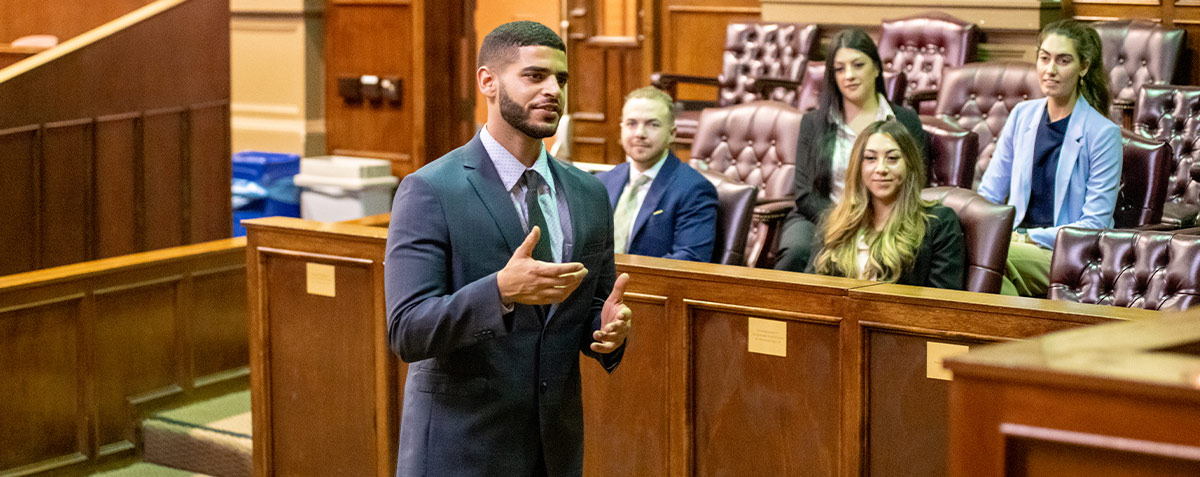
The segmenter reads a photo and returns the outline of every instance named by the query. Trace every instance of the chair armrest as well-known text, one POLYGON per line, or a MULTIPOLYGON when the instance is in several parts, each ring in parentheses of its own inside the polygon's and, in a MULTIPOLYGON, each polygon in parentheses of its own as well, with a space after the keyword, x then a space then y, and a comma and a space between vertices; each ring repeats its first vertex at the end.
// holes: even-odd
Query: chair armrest
POLYGON ((767 97, 771 91, 780 88, 798 90, 802 87, 803 82, 783 79, 758 77, 747 78, 745 83, 745 87, 747 91, 754 93, 761 98, 767 97))
POLYGON ((971 189, 973 185, 976 158, 978 154, 978 136, 973 132, 939 117, 920 115, 921 127, 929 136, 927 179, 931 185, 952 186, 971 189))
POLYGON ((1148 224, 1135 227, 1120 229, 1121 230, 1144 231, 1174 231, 1177 229, 1171 225, 1160 223, 1154 224, 1148 224))
POLYGON ((907 96, 905 104, 920 113, 921 108, 920 106, 922 102, 936 101, 938 96, 938 90, 925 90, 923 91, 915 91, 907 96))
POLYGON ((1135 104, 1133 101, 1125 100, 1114 100, 1112 106, 1112 107, 1120 112, 1121 120, 1120 125, 1125 129, 1133 130, 1133 116, 1135 112, 1135 104))
POLYGON ((759 221, 770 226, 772 223, 781 221, 794 209, 795 205, 794 200, 781 200, 783 199, 757 204, 754 209, 754 217, 759 221))
POLYGON ((668 93, 673 98, 677 99, 678 83, 696 84, 714 86, 719 86, 720 82, 718 78, 714 77, 709 77, 656 72, 651 75, 651 84, 657 88, 661 89, 668 93))

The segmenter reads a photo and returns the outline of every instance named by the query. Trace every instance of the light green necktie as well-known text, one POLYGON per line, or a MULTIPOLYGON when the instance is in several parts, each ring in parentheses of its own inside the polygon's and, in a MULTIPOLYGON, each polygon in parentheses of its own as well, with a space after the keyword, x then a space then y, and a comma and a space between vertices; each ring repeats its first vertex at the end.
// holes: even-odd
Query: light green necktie
POLYGON ((645 184, 651 180, 650 176, 643 175, 633 182, 632 186, 625 189, 619 199, 614 214, 614 253, 626 253, 631 231, 631 224, 636 219, 638 211, 638 192, 645 184))

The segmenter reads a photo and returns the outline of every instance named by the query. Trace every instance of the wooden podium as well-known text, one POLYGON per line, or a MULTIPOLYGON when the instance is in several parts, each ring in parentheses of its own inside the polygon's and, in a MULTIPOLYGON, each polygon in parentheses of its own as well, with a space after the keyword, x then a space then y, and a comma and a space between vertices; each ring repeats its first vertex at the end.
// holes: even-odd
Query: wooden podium
POLYGON ((950 476, 1002 476, 1131 475, 1200 476, 1200 309, 1176 314, 1164 314, 1160 319, 1107 324, 1055 333, 1025 341, 990 346, 947 361, 955 376, 950 388, 950 476))

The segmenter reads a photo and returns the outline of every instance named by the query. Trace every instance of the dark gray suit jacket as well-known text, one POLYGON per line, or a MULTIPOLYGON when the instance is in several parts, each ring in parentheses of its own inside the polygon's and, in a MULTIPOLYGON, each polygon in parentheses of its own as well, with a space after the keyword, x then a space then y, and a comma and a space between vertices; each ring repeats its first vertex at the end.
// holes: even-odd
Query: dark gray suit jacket
POLYGON ((601 308, 614 283, 612 215, 603 184, 588 174, 552 160, 549 168, 567 197, 574 238, 571 261, 582 262, 589 272, 578 288, 546 320, 544 307, 519 305, 508 315, 502 312, 496 277, 525 237, 516 208, 478 137, 403 179, 396 194, 389 228, 385 266, 388 338, 392 350, 410 364, 404 394, 397 475, 530 475, 544 466, 549 475, 578 475, 582 473, 583 428, 579 352, 597 358, 610 372, 620 361, 624 347, 609 355, 596 355, 589 348, 594 330, 599 329, 601 308))

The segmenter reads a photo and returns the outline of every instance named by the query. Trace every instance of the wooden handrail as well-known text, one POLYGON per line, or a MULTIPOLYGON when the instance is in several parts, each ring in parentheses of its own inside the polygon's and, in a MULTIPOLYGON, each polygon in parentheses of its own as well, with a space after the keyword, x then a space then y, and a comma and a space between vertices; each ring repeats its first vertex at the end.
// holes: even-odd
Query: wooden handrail
POLYGON ((9 275, 0 276, 0 292, 27 286, 47 284, 52 282, 78 279, 112 272, 122 269, 135 269, 152 266, 159 263, 194 258, 244 248, 246 243, 245 237, 237 237, 126 255, 9 275))
POLYGON ((5 81, 108 37, 131 26, 167 11, 190 0, 159 0, 154 2, 50 48, 0 70, 0 83, 5 81))

